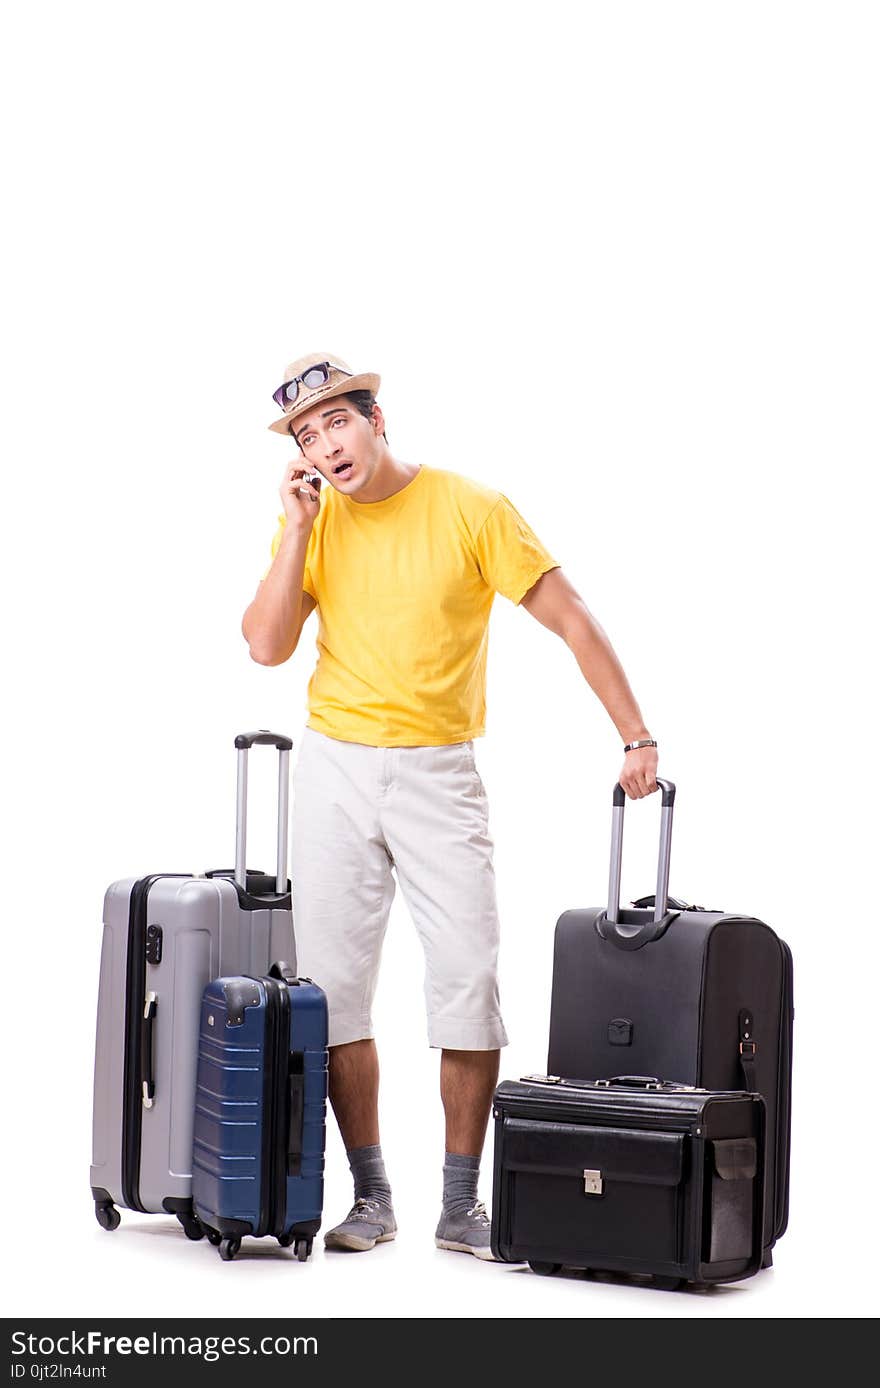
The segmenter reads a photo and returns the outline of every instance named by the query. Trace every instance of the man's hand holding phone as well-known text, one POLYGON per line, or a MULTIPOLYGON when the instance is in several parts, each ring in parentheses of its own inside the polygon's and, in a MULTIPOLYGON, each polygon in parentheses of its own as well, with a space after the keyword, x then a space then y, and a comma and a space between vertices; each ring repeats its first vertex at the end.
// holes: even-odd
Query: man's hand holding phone
POLYGON ((314 470, 303 468, 300 459, 287 465, 280 490, 280 494, 288 525, 308 534, 318 513, 320 501, 319 494, 322 479, 314 470))

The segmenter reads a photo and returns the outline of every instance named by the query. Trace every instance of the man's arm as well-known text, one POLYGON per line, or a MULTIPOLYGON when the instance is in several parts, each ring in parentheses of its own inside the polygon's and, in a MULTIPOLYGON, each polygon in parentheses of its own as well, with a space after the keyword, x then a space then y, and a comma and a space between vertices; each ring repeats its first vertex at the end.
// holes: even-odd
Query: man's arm
MULTIPOLYGON (((607 711, 624 743, 647 739, 651 737, 622 667, 604 631, 592 616, 583 600, 558 567, 544 574, 525 595, 521 604, 534 618, 563 639, 572 651, 585 678, 607 711)), ((619 779, 626 793, 632 798, 640 798, 656 790, 657 752, 655 748, 642 748, 627 753, 619 779)))
POLYGON ((243 617, 242 628, 252 659, 263 665, 278 665, 290 658, 296 648, 305 621, 316 605, 314 598, 302 589, 307 548, 319 501, 318 490, 305 480, 306 474, 298 460, 287 466, 280 490, 286 521, 280 544, 270 569, 243 617))
POLYGON ((251 658, 258 663, 266 665, 278 665, 290 658, 297 646, 305 621, 316 606, 315 599, 302 589, 302 565, 299 572, 298 589, 294 578, 287 586, 284 577, 286 565, 277 563, 282 554, 280 548, 275 562, 280 576, 277 584, 269 587, 275 567, 259 585, 254 599, 245 612, 242 622, 242 632, 248 643, 251 658))

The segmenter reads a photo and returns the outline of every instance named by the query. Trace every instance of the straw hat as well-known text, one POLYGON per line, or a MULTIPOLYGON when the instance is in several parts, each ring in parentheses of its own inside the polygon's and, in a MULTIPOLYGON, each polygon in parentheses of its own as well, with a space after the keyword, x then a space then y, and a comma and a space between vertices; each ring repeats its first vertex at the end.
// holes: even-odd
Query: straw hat
POLYGON ((358 390, 368 390, 375 395, 380 387, 380 375, 373 373, 354 374, 349 366, 339 357, 328 353, 313 352, 287 365, 283 378, 284 386, 297 386, 294 399, 287 401, 283 407, 282 417, 268 426, 273 431, 287 436, 292 422, 320 401, 358 390), (327 379, 322 383, 309 388, 301 378, 315 367, 324 368, 327 379))

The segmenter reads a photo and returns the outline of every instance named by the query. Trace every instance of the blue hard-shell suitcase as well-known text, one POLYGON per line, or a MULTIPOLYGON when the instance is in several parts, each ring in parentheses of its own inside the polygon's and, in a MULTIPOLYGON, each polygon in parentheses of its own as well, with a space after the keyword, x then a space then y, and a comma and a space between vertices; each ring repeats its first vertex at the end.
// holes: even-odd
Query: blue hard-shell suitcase
POLYGON ((197 1217, 224 1260, 231 1260, 240 1249, 242 1236, 274 1236, 282 1247, 292 1246, 300 1262, 308 1258, 322 1215, 327 1083, 327 1007, 325 993, 308 979, 298 979, 286 963, 277 963, 266 977, 227 977, 214 980, 204 991, 201 1010, 193 1149, 193 1203, 197 1217))

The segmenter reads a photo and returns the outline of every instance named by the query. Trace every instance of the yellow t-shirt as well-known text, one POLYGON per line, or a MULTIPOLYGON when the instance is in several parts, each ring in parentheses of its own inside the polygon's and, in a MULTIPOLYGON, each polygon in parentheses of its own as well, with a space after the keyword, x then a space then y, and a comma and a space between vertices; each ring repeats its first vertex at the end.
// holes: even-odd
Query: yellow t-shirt
MULTIPOLYGON (((382 747, 450 744, 468 740, 484 733, 488 619, 496 591, 518 604, 540 576, 558 565, 505 496, 449 471, 423 467, 403 489, 385 500, 361 504, 325 485, 307 549, 303 587, 318 603, 317 665, 308 687, 309 727, 337 739, 382 747)), ((283 514, 271 548, 275 558, 286 522, 283 514)))

